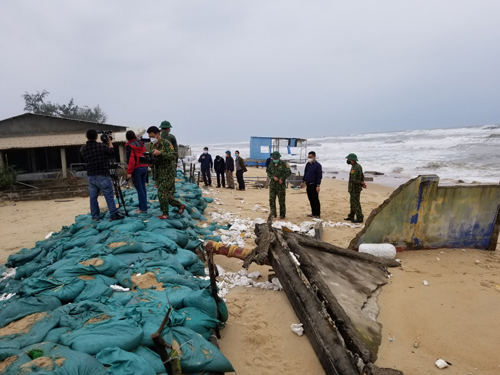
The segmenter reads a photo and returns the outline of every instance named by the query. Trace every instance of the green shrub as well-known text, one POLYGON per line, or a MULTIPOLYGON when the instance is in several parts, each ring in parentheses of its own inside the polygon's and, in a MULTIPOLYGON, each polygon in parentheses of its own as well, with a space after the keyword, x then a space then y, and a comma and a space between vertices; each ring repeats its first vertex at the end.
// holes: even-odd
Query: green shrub
POLYGON ((17 178, 17 173, 15 169, 14 168, 9 166, 9 167, 4 168, 0 169, 0 190, 8 190, 13 188, 16 182, 17 178))

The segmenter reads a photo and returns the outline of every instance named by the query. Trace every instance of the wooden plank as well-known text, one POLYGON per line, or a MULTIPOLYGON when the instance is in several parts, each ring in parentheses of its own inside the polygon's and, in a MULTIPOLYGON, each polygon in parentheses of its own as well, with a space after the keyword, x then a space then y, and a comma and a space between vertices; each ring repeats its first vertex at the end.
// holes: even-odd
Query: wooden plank
POLYGON ((304 330, 312 345, 326 373, 330 375, 358 375, 359 373, 355 365, 344 348, 335 330, 327 320, 321 313, 322 309, 321 305, 314 295, 308 291, 297 271, 295 265, 286 250, 271 247, 270 256, 270 261, 299 320, 303 324, 304 330))
POLYGON ((299 256, 300 268, 304 273, 312 287, 311 291, 316 294, 327 310, 344 340, 347 348, 354 353, 357 353, 365 363, 374 362, 375 357, 358 332, 347 314, 320 275, 314 265, 313 261, 305 250, 294 240, 289 240, 288 244, 293 252, 299 256))

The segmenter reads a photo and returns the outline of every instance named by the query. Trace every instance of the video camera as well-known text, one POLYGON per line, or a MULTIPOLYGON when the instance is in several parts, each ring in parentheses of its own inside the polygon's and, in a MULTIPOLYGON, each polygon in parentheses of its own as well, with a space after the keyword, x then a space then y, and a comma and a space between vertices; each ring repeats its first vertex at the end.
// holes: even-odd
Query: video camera
POLYGON ((151 153, 149 152, 144 152, 143 156, 139 156, 139 163, 144 164, 154 164, 158 162, 159 158, 151 153))
POLYGON ((113 139, 111 135, 112 135, 112 131, 98 131, 98 134, 101 134, 101 136, 100 138, 103 143, 108 143, 108 140, 112 140, 113 139))

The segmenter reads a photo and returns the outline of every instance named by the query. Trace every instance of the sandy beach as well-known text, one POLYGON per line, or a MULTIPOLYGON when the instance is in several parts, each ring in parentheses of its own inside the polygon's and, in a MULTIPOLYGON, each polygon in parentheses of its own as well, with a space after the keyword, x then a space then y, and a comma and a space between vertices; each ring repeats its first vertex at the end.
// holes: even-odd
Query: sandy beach
MULTIPOLYGON (((394 276, 383 289, 379 298, 380 314, 378 320, 383 326, 382 339, 377 366, 398 368, 408 374, 433 374, 441 371, 434 366, 435 359, 442 358, 453 364, 447 371, 451 374, 500 374, 500 357, 497 352, 500 347, 500 291, 496 288, 500 283, 500 257, 498 251, 492 252, 464 249, 405 252, 397 255, 403 262, 403 267, 393 271, 394 276), (423 280, 428 280, 429 286, 423 286, 423 280)), ((238 375, 273 374, 325 374, 306 336, 299 337, 291 331, 290 324, 299 322, 284 293, 253 288, 235 287, 226 296, 230 318, 220 340, 221 349, 234 366, 238 375)), ((70 198, 63 202, 45 201, 12 203, 6 201, 0 209, 0 234, 4 240, 0 246, 0 260, 3 264, 9 255, 25 247, 31 247, 49 233, 73 222, 76 215, 88 213, 88 198, 70 198)), ((269 208, 268 189, 257 189, 249 184, 246 191, 210 188, 205 195, 217 197, 221 205, 210 204, 204 215, 209 219, 211 212, 233 212, 244 218, 268 217, 262 208, 269 208), (261 207, 254 212, 255 204, 261 207)), ((323 221, 340 222, 348 212, 349 203, 346 180, 324 179, 320 195, 323 221)), ((287 220, 297 224, 307 220, 310 209, 305 190, 287 190, 287 220)), ((362 192, 361 200, 365 217, 389 196, 394 188, 368 183, 368 188, 362 192)), ((360 228, 335 228, 325 227, 323 240, 345 247, 360 228)), ((216 262, 227 271, 238 272, 241 268, 242 261, 217 255, 216 262)), ((252 265, 249 271, 260 271, 266 281, 270 267, 252 265)), ((245 176, 264 176, 264 170, 251 168, 245 176)), ((253 247, 253 239, 246 239, 246 247, 253 247)))

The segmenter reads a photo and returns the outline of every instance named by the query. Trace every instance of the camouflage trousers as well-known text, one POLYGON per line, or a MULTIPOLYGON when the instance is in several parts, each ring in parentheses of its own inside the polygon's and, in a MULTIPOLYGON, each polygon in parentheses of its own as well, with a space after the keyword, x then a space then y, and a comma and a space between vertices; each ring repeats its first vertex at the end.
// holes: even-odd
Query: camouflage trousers
POLYGON ((277 216, 276 197, 278 197, 279 204, 280 208, 280 217, 286 217, 286 189, 284 185, 277 187, 273 184, 270 184, 269 188, 270 210, 272 215, 276 217, 277 216))
POLYGON ((169 209, 169 205, 175 207, 180 208, 183 204, 177 200, 174 195, 175 193, 175 178, 158 178, 161 176, 157 176, 158 196, 161 210, 165 215, 168 215, 169 209))
POLYGON ((360 190, 358 191, 351 191, 350 194, 350 212, 348 216, 349 219, 353 219, 355 218, 359 221, 363 221, 364 217, 362 211, 360 200, 360 195, 361 191, 360 190))

